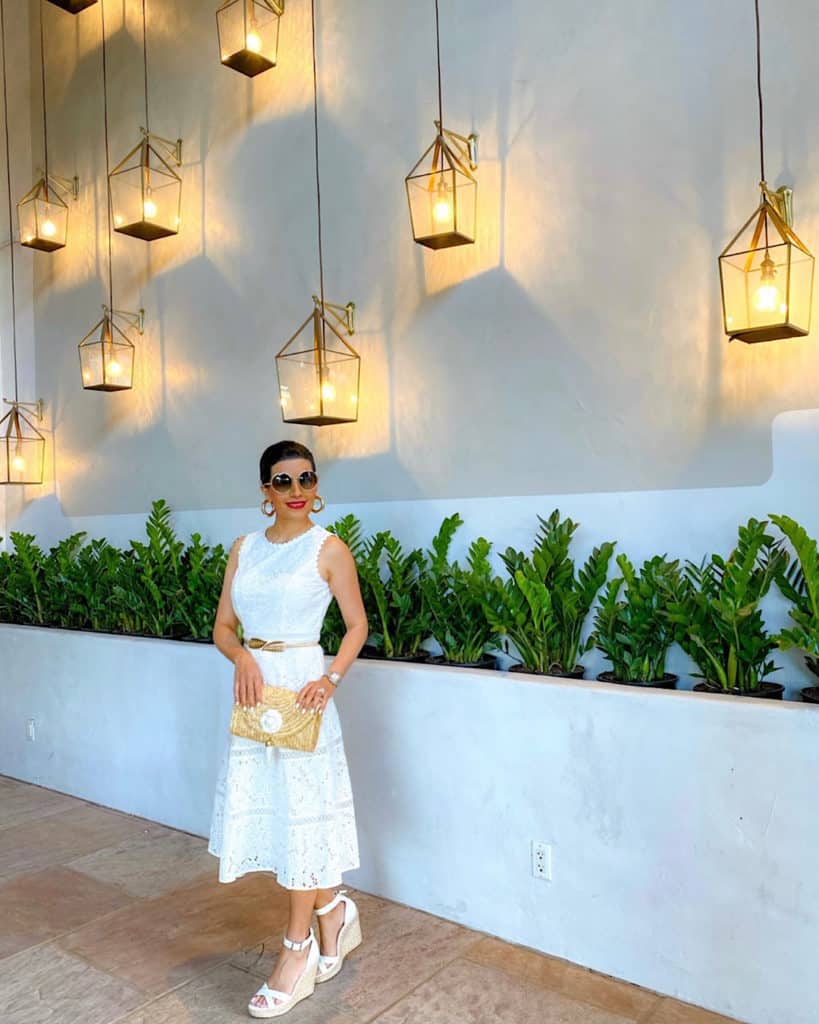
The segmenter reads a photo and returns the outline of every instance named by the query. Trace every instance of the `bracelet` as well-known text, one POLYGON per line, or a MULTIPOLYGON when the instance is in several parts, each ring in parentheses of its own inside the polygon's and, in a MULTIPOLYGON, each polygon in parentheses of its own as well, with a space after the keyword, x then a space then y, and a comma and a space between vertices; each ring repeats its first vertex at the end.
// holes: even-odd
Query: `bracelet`
POLYGON ((324 677, 337 688, 342 678, 341 674, 337 672, 332 671, 328 673, 324 673, 324 677))

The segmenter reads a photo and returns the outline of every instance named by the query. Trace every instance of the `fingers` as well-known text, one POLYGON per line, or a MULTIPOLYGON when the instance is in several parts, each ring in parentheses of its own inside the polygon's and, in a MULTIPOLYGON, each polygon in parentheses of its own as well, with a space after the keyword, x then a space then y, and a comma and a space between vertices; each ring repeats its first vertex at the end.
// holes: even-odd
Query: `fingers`
POLYGON ((260 671, 252 669, 248 670, 243 667, 236 671, 234 682, 234 701, 244 708, 249 708, 261 703, 263 690, 263 681, 260 671))
POLYGON ((297 697, 296 706, 301 708, 306 713, 322 713, 330 696, 328 691, 331 687, 326 685, 326 680, 312 681, 302 688, 297 697))

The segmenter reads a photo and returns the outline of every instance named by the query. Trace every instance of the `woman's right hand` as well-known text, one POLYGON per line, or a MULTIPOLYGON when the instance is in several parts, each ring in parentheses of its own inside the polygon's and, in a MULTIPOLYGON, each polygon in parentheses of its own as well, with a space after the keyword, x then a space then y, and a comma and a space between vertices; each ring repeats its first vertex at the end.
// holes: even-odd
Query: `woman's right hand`
POLYGON ((246 709, 261 704, 262 698, 263 676, 256 660, 248 650, 243 650, 237 657, 235 661, 234 684, 234 702, 246 709))

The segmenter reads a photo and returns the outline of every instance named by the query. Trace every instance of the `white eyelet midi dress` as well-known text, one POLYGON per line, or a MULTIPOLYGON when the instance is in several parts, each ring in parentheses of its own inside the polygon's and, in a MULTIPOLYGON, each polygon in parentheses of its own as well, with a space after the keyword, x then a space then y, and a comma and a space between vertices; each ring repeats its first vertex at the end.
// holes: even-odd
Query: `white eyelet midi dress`
MULTIPOLYGON (((353 798, 337 706, 332 698, 324 708, 316 750, 306 752, 271 746, 230 734, 220 765, 215 791, 208 850, 220 859, 218 881, 228 883, 251 871, 274 872, 280 885, 291 890, 338 887, 343 872, 360 866, 353 798)), ((323 620, 333 594, 318 570, 319 553, 330 532, 315 524, 308 531, 285 543, 270 542, 263 529, 246 535, 241 544, 231 590, 233 608, 242 625, 245 637, 292 642, 318 641, 323 620)), ((292 647, 280 652, 251 650, 266 683, 298 691, 309 681, 318 679, 326 669, 321 647, 292 647)))

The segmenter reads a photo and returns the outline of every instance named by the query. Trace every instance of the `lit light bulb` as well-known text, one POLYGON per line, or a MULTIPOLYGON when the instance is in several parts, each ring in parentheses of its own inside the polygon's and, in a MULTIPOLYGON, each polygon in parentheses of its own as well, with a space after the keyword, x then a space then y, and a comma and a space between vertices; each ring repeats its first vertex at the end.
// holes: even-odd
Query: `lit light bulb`
POLYGON ((42 224, 42 233, 44 237, 52 237, 56 235, 57 231, 56 225, 49 218, 42 224))
POLYGON ((452 220, 452 205, 449 190, 443 178, 441 178, 437 189, 432 211, 433 220, 438 224, 443 224, 452 220))
POLYGON ((767 253, 761 264, 761 271, 760 284, 754 295, 754 306, 759 312, 768 313, 775 313, 780 305, 780 297, 775 282, 776 272, 774 262, 767 253))
POLYGON ((91 374, 89 370, 85 369, 83 372, 83 379, 84 383, 90 382, 91 378, 91 374))
POLYGON ((113 381, 121 375, 122 371, 121 364, 115 359, 108 361, 107 371, 108 370, 107 376, 113 381))
POLYGON ((123 224, 124 220, 123 216, 117 212, 114 217, 115 225, 120 226, 123 224))
POLYGON ((262 41, 260 36, 256 30, 252 26, 246 37, 246 49, 254 53, 260 53, 262 48, 262 41))
POLYGON ((325 401, 331 402, 335 400, 336 392, 334 385, 329 382, 324 382, 321 389, 322 399, 325 401))
POLYGON ((17 453, 12 457, 12 469, 17 472, 22 472, 25 470, 26 466, 25 458, 21 454, 17 453))
POLYGON ((157 207, 155 202, 148 196, 144 199, 143 206, 144 216, 149 219, 155 217, 157 213, 157 207))

